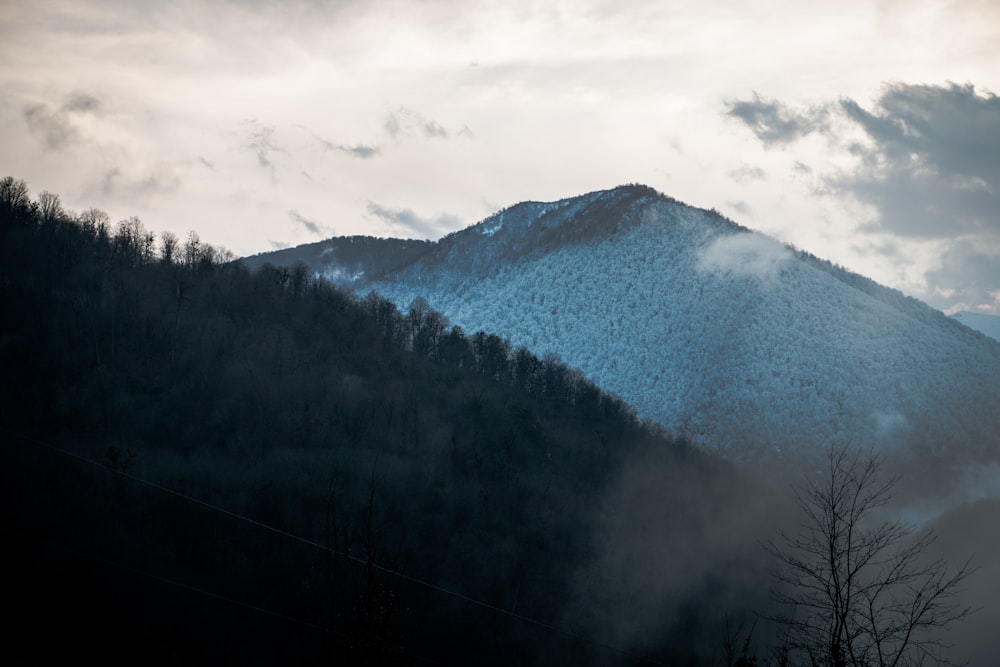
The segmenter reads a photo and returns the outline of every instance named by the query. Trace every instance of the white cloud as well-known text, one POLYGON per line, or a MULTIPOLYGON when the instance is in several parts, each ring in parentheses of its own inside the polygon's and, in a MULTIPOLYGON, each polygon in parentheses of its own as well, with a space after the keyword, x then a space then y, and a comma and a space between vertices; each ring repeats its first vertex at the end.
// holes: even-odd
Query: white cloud
POLYGON ((715 274, 748 277, 766 284, 772 283, 779 277, 781 269, 792 256, 790 250, 780 243, 764 235, 750 232, 718 236, 699 251, 697 262, 697 267, 699 271, 715 274))

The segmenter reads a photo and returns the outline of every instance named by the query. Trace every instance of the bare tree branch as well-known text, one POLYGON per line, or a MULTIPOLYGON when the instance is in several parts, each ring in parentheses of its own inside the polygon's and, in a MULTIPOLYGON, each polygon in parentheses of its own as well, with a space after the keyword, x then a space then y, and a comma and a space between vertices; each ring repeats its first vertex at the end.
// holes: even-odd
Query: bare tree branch
POLYGON ((803 520, 797 535, 781 534, 764 546, 780 563, 772 598, 789 609, 789 613, 776 619, 786 626, 789 662, 828 667, 899 667, 934 662, 950 665, 939 656, 949 647, 933 633, 973 612, 953 601, 962 583, 975 571, 968 561, 952 572, 943 560, 930 560, 928 552, 936 537, 929 531, 915 536, 911 527, 895 521, 875 522, 875 512, 891 500, 895 479, 881 480, 882 459, 872 453, 839 448, 828 451, 828 467, 820 478, 794 490, 803 520))

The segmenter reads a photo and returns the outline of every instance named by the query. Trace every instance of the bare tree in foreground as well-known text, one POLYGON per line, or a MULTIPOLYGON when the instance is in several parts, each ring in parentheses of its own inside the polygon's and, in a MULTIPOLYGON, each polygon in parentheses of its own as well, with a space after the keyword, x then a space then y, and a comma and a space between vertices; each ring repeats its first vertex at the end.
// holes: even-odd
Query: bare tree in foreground
POLYGON ((787 615, 778 619, 787 629, 787 642, 782 662, 826 667, 869 666, 888 667, 947 662, 942 653, 947 647, 938 637, 938 631, 973 611, 954 602, 960 584, 974 571, 967 562, 955 570, 927 553, 935 538, 930 531, 915 536, 911 528, 897 521, 878 521, 875 513, 889 502, 895 480, 880 480, 881 459, 873 455, 833 448, 829 453, 828 470, 795 492, 804 519, 797 535, 782 534, 768 543, 768 549, 779 561, 778 585, 772 596, 787 609, 787 615))

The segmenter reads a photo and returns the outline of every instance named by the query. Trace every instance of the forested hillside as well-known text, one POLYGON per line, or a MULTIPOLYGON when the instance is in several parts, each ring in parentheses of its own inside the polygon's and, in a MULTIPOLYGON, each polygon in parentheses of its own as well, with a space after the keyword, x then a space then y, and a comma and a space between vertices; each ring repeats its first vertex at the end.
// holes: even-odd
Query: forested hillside
POLYGON ((380 275, 356 271, 349 280, 330 262, 309 267, 363 294, 373 289, 403 308, 419 298, 463 328, 491 330, 542 355, 556 355, 667 431, 739 462, 768 464, 836 444, 871 445, 905 460, 897 463, 913 472, 913 489, 949 504, 963 500, 967 486, 994 483, 978 477, 1000 465, 1000 344, 967 328, 917 300, 739 226, 713 212, 689 207, 643 186, 625 186, 550 203, 526 202, 503 210, 479 224, 443 238, 405 267, 380 275), (934 480, 921 475, 935 469, 934 480))
POLYGON ((307 244, 243 258, 243 264, 251 270, 261 268, 267 264, 289 267, 301 263, 307 266, 326 266, 330 269, 324 272, 324 277, 337 284, 353 283, 366 280, 370 276, 378 276, 401 268, 413 262, 433 247, 431 242, 425 241, 354 236, 350 237, 336 237, 319 242, 307 244))
POLYGON ((24 648, 44 662, 62 645, 109 662, 311 664, 337 659, 353 664, 705 664, 718 649, 723 618, 737 619, 762 603, 766 582, 757 541, 777 516, 767 494, 729 465, 640 424, 625 403, 602 393, 579 372, 484 332, 468 335, 420 302, 403 313, 381 296, 357 298, 313 278, 304 267, 250 269, 191 234, 186 240, 151 233, 135 217, 113 225, 100 210, 69 215, 48 192, 33 201, 23 181, 0 181, 0 427, 3 433, 3 508, 15 570, 8 602, 16 619, 8 649, 24 648))

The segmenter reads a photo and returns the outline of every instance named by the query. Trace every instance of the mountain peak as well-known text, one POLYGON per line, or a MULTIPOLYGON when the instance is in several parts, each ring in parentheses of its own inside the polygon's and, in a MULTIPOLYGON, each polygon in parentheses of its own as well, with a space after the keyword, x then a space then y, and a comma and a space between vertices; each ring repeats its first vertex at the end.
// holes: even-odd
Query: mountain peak
POLYGON ((472 227, 450 234, 441 241, 442 246, 463 245, 458 239, 473 239, 483 236, 490 237, 489 243, 507 248, 507 259, 523 258, 527 254, 535 255, 572 245, 609 237, 625 228, 646 222, 651 218, 643 213, 650 205, 664 205, 691 208, 686 205, 644 184, 623 184, 607 190, 601 190, 550 202, 525 201, 500 210, 472 227))

